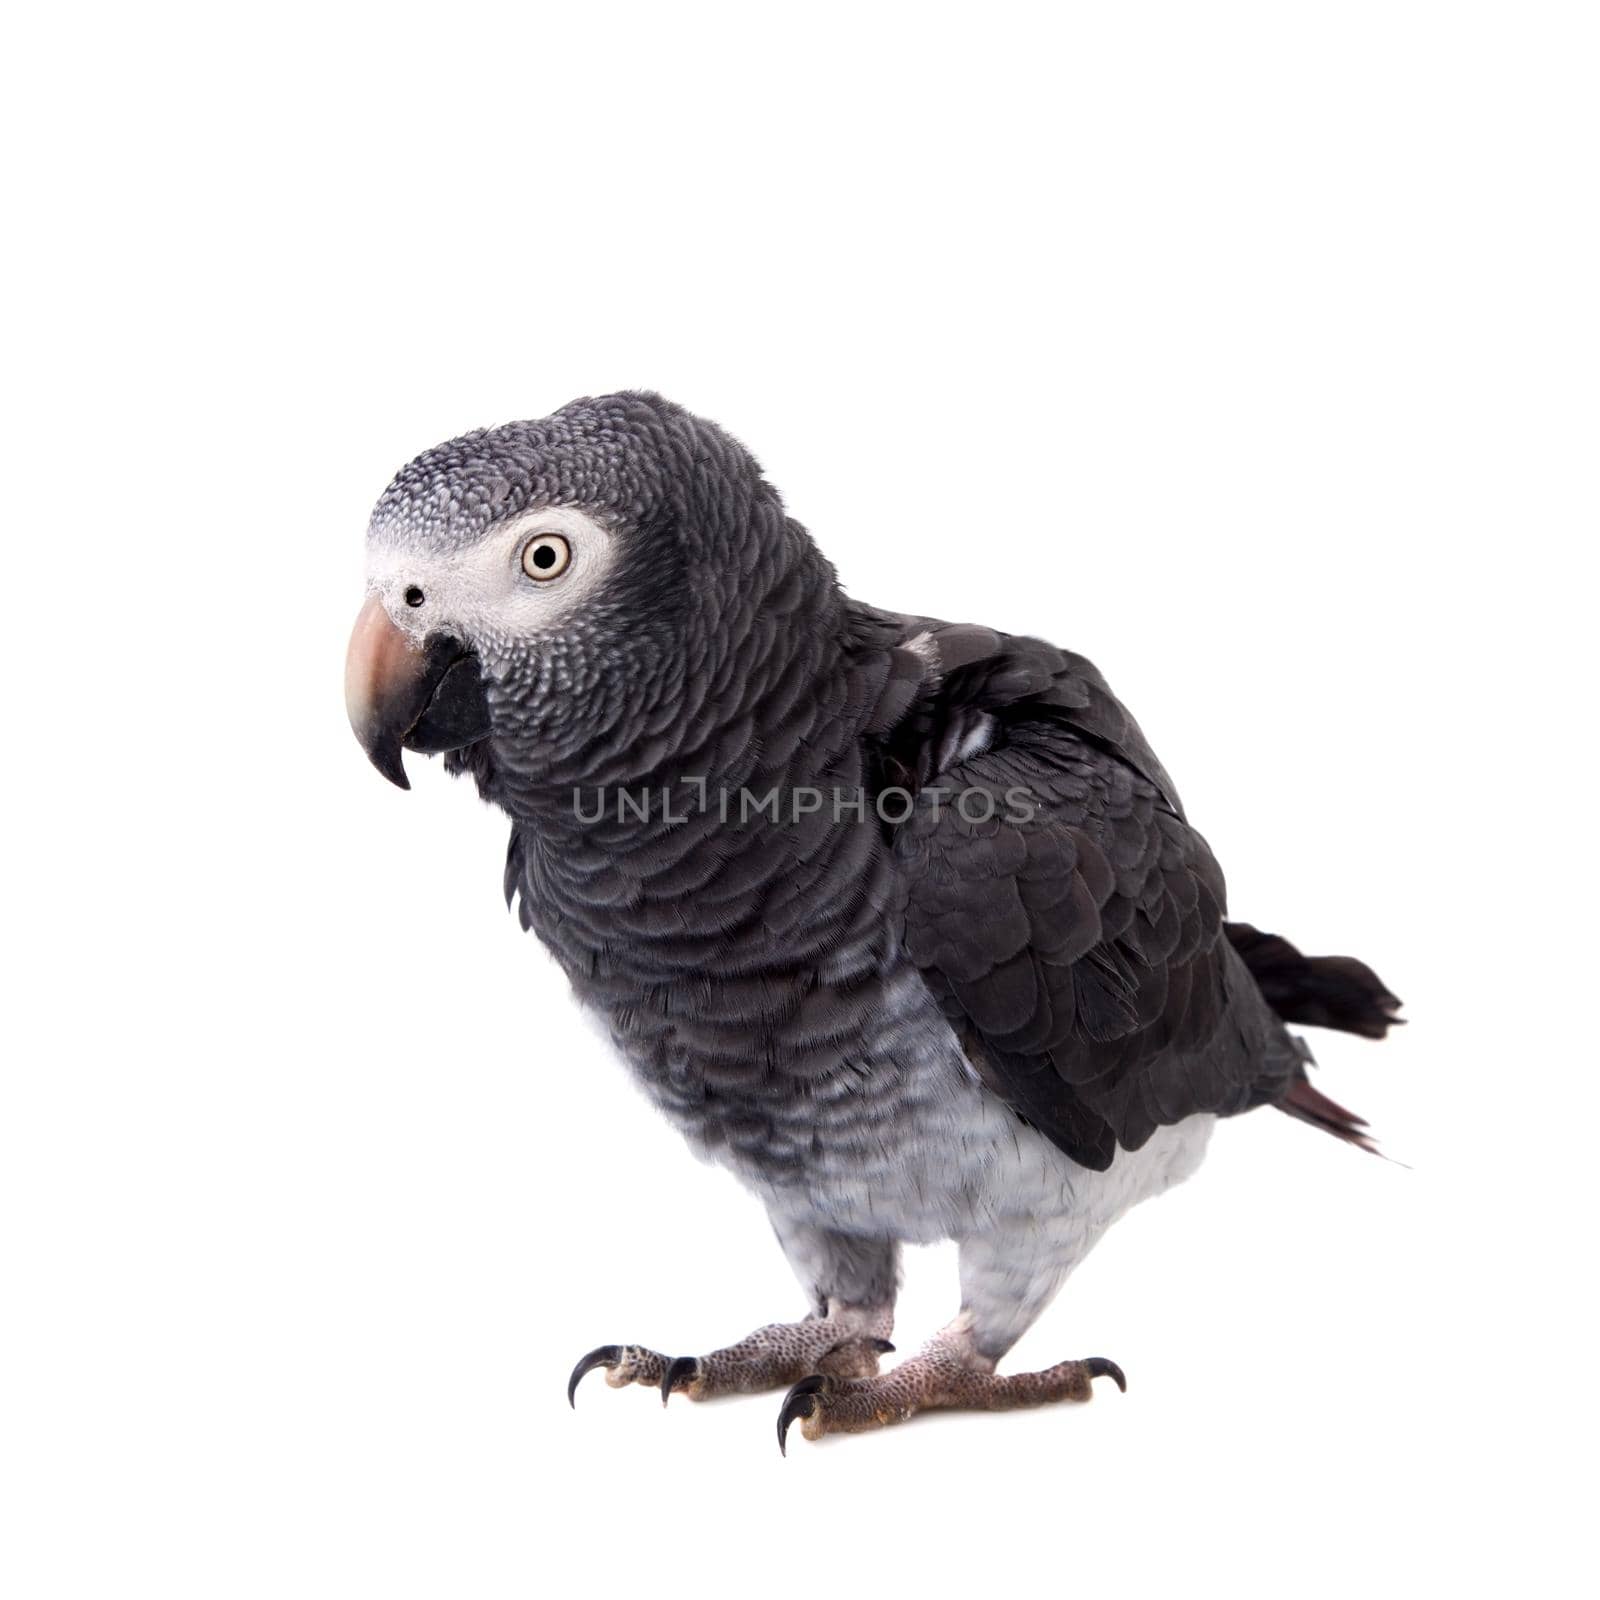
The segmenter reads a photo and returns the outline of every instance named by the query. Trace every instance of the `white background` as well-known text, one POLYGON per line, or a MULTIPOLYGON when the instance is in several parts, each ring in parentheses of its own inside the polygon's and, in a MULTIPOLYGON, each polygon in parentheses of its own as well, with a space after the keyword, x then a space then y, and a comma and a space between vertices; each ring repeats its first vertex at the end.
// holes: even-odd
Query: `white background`
MULTIPOLYGON (((29 15, 5 49, 6 247, 6 1059, 0 1139, 0 1588, 9 1596, 511 1596, 576 1586, 628 1593, 1245 1594, 1579 1589, 1593 1493, 1594 862, 1590 682, 1597 413, 1595 38, 1584 6, 1347 4, 1329 6, 84 8, 29 15), (697 1407, 592 1385, 566 1410, 571 1361, 607 1339, 694 1353, 802 1306, 754 1202, 689 1156, 577 1018, 553 966, 499 902, 504 823, 422 761, 409 797, 371 771, 345 728, 340 677, 368 507, 405 458, 444 437, 626 385, 656 386, 744 437, 858 594, 877 603, 1049 635, 1093 656, 1141 719, 1229 874, 1234 913, 1376 966, 1414 1019, 1388 1044, 1319 1038, 1323 1088, 1368 1115, 1401 1165, 1371 1160, 1269 1112, 1224 1126, 1198 1179, 1118 1226, 1013 1357, 1020 1366, 1102 1351, 1126 1366, 1130 1393, 1029 1415, 927 1418, 874 1436, 774 1448, 775 1396, 697 1407)), ((898 1340, 911 1349, 955 1308, 951 1254, 911 1256, 898 1340)))

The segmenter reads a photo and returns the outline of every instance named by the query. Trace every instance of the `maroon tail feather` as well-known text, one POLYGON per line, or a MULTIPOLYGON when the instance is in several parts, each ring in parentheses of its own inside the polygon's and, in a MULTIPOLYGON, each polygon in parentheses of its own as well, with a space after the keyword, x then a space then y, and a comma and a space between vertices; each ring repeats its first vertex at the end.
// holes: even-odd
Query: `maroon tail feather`
POLYGON ((1323 1094, 1303 1078, 1293 1084, 1286 1096, 1276 1102, 1278 1109, 1375 1155, 1382 1155, 1368 1130, 1366 1121, 1323 1094))

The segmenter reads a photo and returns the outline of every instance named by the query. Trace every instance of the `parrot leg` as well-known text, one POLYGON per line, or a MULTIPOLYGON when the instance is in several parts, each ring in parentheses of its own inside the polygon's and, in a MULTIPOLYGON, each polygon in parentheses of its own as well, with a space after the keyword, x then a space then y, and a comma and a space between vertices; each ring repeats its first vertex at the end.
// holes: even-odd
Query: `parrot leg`
POLYGON ((1087 1253, 1114 1214, 1085 1208, 1052 1221, 1032 1218, 1003 1223, 960 1244, 961 1313, 920 1352, 880 1378, 845 1379, 822 1373, 802 1378, 787 1394, 777 1421, 780 1449, 791 1424, 799 1420, 805 1437, 813 1440, 830 1433, 863 1431, 903 1421, 924 1409, 1003 1410, 1091 1398, 1093 1378, 1107 1376, 1125 1390, 1125 1378, 1116 1363, 1101 1357, 1060 1363, 1043 1371, 1007 1376, 996 1374, 997 1363, 1045 1309, 1075 1265, 1087 1253))
POLYGON ((894 1349, 886 1336, 892 1326, 892 1311, 835 1307, 826 1316, 764 1326, 736 1343, 701 1357, 671 1358, 637 1345, 603 1346, 589 1353, 577 1365, 568 1384, 569 1401, 573 1401, 578 1383, 590 1370, 603 1367, 609 1387, 643 1384, 660 1390, 664 1403, 677 1391, 693 1400, 778 1389, 810 1374, 825 1373, 843 1378, 867 1377, 878 1372, 878 1356, 894 1349))
POLYGON ((1007 1410, 1067 1400, 1083 1402, 1091 1398, 1093 1377, 1110 1376, 1122 1390, 1126 1379, 1115 1363, 1099 1357, 1063 1362, 1042 1371, 1006 1376, 995 1374, 993 1361, 979 1353, 969 1319, 964 1316, 937 1335, 923 1350, 884 1375, 848 1380, 820 1373, 803 1378, 789 1390, 777 1420, 780 1449, 785 1449, 788 1428, 799 1419, 804 1437, 814 1440, 830 1433, 861 1432, 906 1420, 919 1411, 937 1408, 1007 1410))
POLYGON ((888 1338, 892 1331, 898 1255, 894 1242, 843 1235, 775 1215, 773 1219, 778 1238, 792 1266, 811 1290, 816 1310, 803 1321, 766 1325, 736 1343, 703 1356, 671 1358, 637 1345, 603 1345, 582 1358, 569 1379, 568 1398, 573 1403, 577 1386, 587 1372, 603 1367, 608 1386, 638 1384, 658 1388, 665 1404, 676 1391, 693 1400, 780 1389, 814 1373, 848 1380, 876 1375, 879 1356, 894 1349, 888 1338))

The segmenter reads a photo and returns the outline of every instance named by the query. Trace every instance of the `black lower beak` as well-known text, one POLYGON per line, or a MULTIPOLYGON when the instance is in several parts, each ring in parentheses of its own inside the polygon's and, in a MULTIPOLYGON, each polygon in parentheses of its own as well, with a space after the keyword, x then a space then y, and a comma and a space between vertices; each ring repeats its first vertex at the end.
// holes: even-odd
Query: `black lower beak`
POLYGON ((384 776, 403 789, 410 787, 401 756, 403 748, 425 753, 438 753, 461 748, 486 737, 490 730, 488 707, 478 659, 471 649, 453 638, 435 637, 420 649, 392 623, 378 596, 374 595, 360 613, 351 639, 346 676, 347 707, 352 728, 371 761, 384 776))

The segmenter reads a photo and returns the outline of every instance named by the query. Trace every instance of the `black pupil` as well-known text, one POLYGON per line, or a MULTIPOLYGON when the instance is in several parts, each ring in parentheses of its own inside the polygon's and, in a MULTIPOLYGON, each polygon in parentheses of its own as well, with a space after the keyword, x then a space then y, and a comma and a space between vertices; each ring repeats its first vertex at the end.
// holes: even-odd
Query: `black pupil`
POLYGON ((425 597, 423 591, 418 587, 414 585, 408 587, 405 591, 404 598, 409 607, 417 607, 423 604, 425 597))
POLYGON ((541 569, 547 569, 555 565, 558 558, 555 548, 551 545, 545 544, 536 547, 532 554, 532 559, 535 566, 541 569))

